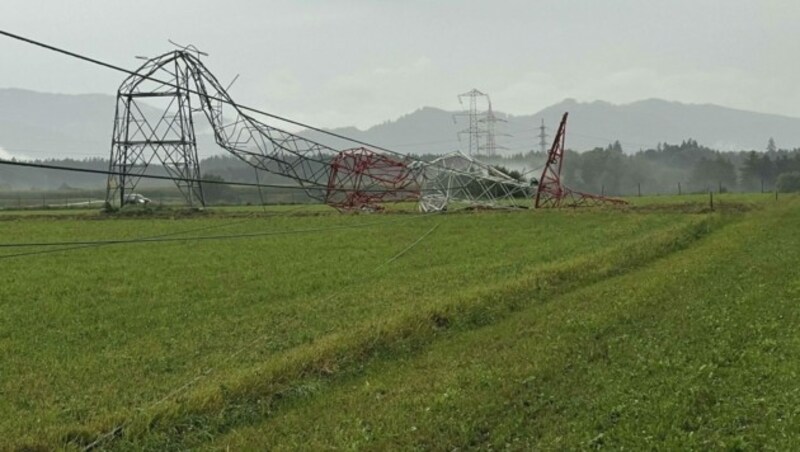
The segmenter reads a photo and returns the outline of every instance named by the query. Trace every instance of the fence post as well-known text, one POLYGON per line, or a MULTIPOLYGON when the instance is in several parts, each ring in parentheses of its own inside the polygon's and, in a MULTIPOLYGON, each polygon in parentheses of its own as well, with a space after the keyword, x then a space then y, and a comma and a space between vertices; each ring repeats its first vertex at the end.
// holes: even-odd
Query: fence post
POLYGON ((638 188, 638 195, 639 197, 643 196, 641 194, 641 183, 639 183, 637 184, 638 188))
POLYGON ((678 184, 678 195, 682 195, 681 183, 679 181, 678 184))
POLYGON ((712 212, 714 210, 713 195, 713 191, 709 190, 710 210, 711 208, 712 212))

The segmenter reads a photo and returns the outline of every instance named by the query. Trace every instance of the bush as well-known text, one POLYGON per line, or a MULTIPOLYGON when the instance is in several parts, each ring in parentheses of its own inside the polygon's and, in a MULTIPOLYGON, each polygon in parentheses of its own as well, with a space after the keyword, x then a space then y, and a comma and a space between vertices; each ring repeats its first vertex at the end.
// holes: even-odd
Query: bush
POLYGON ((780 174, 777 180, 776 185, 777 190, 781 192, 800 192, 800 172, 795 171, 795 172, 784 173, 780 174))

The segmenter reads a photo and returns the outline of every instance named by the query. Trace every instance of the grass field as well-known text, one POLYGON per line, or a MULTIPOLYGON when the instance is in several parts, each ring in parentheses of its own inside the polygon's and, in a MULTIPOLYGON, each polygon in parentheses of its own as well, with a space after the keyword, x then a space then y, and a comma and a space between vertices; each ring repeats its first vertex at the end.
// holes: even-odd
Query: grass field
POLYGON ((800 259, 797 255, 800 199, 767 195, 720 195, 712 212, 706 196, 641 198, 627 209, 456 213, 445 215, 339 215, 313 206, 271 209, 222 209, 194 215, 127 215, 3 213, 0 218, 3 243, 81 242, 57 245, 0 248, 0 436, 8 449, 27 447, 79 449, 101 438, 99 448, 129 450, 320 448, 562 448, 727 447, 785 448, 798 439, 800 397, 794 384, 800 343, 792 332, 800 319, 800 259), (141 239, 160 240, 88 246, 83 241, 141 239))

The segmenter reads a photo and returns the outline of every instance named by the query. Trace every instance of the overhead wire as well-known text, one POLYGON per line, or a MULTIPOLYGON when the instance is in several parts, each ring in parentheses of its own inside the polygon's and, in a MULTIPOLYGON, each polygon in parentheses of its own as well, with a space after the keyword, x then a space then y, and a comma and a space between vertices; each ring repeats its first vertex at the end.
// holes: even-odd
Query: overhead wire
MULTIPOLYGON (((162 180, 197 183, 262 188, 270 188, 292 190, 329 190, 330 186, 319 184, 297 185, 273 184, 230 181, 166 176, 144 173, 135 175, 127 174, 130 177, 137 177, 147 179, 162 180)), ((103 175, 110 176, 120 176, 125 174, 119 171, 115 171, 85 168, 81 168, 37 162, 29 162, 12 160, 0 159, 0 165, 5 165, 45 169, 103 175)), ((383 193, 387 190, 378 189, 358 188, 358 191, 368 193, 383 193)), ((335 187, 334 189, 340 191, 354 190, 356 187, 335 187)), ((453 189, 464 189, 470 187, 467 185, 450 187, 453 189)), ((494 181, 499 183, 502 181, 494 181)), ((457 172, 458 175, 462 174, 457 172)))
POLYGON ((133 76, 137 76, 160 84, 185 91, 215 101, 224 103, 245 111, 258 114, 330 136, 379 150, 396 155, 403 155, 402 153, 377 145, 340 134, 331 131, 259 109, 241 104, 228 99, 203 93, 193 89, 180 86, 174 83, 162 80, 146 74, 141 74, 123 67, 39 41, 6 31, 0 30, 1 35, 45 49, 97 65, 133 76))
MULTIPOLYGON (((51 248, 32 251, 0 255, 0 260, 21 257, 48 254, 52 254, 108 245, 108 243, 102 243, 98 244, 85 244, 53 249, 51 248)), ((252 213, 244 219, 238 221, 228 222, 223 224, 204 226, 204 227, 189 229, 151 236, 139 237, 143 239, 166 237, 214 229, 219 229, 232 226, 238 224, 247 222, 259 217, 252 213)), ((308 204, 283 212, 279 214, 289 216, 294 213, 303 209, 308 208, 312 204, 308 204)))
MULTIPOLYGON (((362 224, 338 226, 322 228, 312 228, 283 230, 221 235, 178 237, 152 237, 125 239, 87 240, 28 242, 10 242, 0 243, 0 248, 48 247, 52 246, 101 245, 144 243, 180 242, 195 241, 225 240, 269 236, 288 235, 365 228, 379 225, 395 223, 407 219, 385 221, 362 224)), ((424 216, 425 214, 415 216, 424 216)))
MULTIPOLYGON (((109 244, 107 243, 98 243, 90 244, 85 244, 75 245, 64 248, 48 249, 19 253, 0 255, 0 260, 26 256, 57 253, 101 246, 109 244)), ((140 239, 148 239, 163 238, 183 234, 227 227, 253 220, 252 214, 248 218, 233 222, 223 224, 206 226, 198 228, 176 231, 168 233, 151 236, 140 237, 140 239)))
MULTIPOLYGON (((263 115, 281 121, 353 143, 383 151, 392 155, 409 157, 406 155, 388 148, 350 137, 271 113, 235 102, 229 98, 216 96, 170 82, 159 79, 148 74, 141 74, 126 68, 59 47, 3 30, 0 30, 0 35, 74 58, 133 76, 137 76, 154 82, 200 96, 206 99, 230 105, 239 110, 263 115)), ((314 144, 314 140, 303 139, 314 144)), ((448 169, 454 172, 459 173, 459 171, 448 169)), ((1 164, 9 161, 0 161, 1 164)), ((302 187, 306 189, 310 187, 302 187)))
POLYGON ((265 184, 217 180, 166 176, 150 174, 127 174, 117 171, 103 170, 87 168, 80 168, 36 162, 28 162, 0 159, 0 165, 5 165, 46 169, 94 174, 109 176, 120 176, 125 175, 131 177, 138 177, 148 179, 175 181, 208 184, 271 188, 290 189, 298 189, 303 190, 317 188, 323 188, 326 186, 320 185, 311 185, 307 186, 278 184, 265 184))
MULTIPOLYGON (((374 148, 396 155, 404 155, 384 146, 374 144, 305 123, 232 101, 227 99, 179 86, 175 83, 164 81, 146 74, 141 74, 123 67, 36 40, 0 29, 0 35, 84 61, 133 76, 138 76, 163 85, 181 89, 193 94, 203 96, 209 99, 230 105, 245 111, 262 115, 287 123, 353 143, 374 148)), ((602 140, 611 143, 615 141, 625 144, 632 144, 642 147, 649 147, 653 145, 610 139, 611 138, 579 134, 573 132, 572 135, 602 140)), ((538 129, 521 129, 514 133, 535 131, 538 129)), ((431 142, 419 144, 436 144, 445 142, 431 142)), ((417 144, 403 144, 398 146, 409 146, 417 144)))
MULTIPOLYGON (((194 376, 159 399, 137 410, 140 414, 150 410, 184 392, 200 381, 206 378, 223 365, 231 361, 268 337, 271 332, 261 334, 221 360, 213 367, 207 367, 194 376)), ((372 268, 371 274, 376 274, 383 268, 405 255, 435 231, 442 222, 438 222, 414 241, 397 253, 387 259, 381 264, 372 268)), ((99 436, 82 450, 86 451, 93 450, 111 438, 121 433, 130 420, 124 420, 99 436)), ((326 303, 338 296, 346 287, 353 285, 361 279, 352 281, 348 286, 339 286, 339 290, 322 299, 321 302, 326 303)), ((416 216, 417 218, 431 216, 437 213, 430 213, 416 216)))

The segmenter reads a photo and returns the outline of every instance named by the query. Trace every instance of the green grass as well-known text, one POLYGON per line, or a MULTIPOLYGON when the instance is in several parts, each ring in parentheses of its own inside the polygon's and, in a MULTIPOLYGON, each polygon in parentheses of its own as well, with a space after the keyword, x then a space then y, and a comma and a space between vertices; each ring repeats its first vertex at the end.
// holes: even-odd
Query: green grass
POLYGON ((616 449, 793 449, 800 432, 800 393, 796 388, 800 342, 795 332, 800 325, 800 257, 796 252, 800 238, 795 232, 800 218, 800 206, 776 208, 729 225, 692 246, 633 271, 551 299, 537 300, 514 316, 481 329, 452 332, 422 353, 380 359, 323 390, 300 395, 281 411, 254 426, 238 428, 213 442, 214 447, 236 450, 279 445, 285 449, 342 447, 448 449, 472 448, 555 449, 605 448, 616 449))
MULTIPOLYGON (((701 269, 715 260, 708 243, 738 244, 732 230, 767 227, 767 218, 786 227, 795 210, 754 199, 750 208, 698 214, 696 208, 458 213, 444 216, 273 214, 235 208, 194 216, 156 217, 68 217, 9 216, 0 223, 5 243, 17 242, 131 238, 191 231, 178 236, 264 233, 277 234, 237 239, 112 245, 0 260, 0 433, 9 446, 77 447, 122 424, 121 436, 110 439, 103 447, 158 450, 203 447, 270 448, 278 445, 364 447, 459 445, 466 447, 511 444, 582 445, 577 436, 543 443, 518 428, 523 409, 500 410, 514 399, 513 392, 496 392, 498 380, 514 381, 523 373, 560 375, 564 366, 585 365, 572 352, 583 346, 581 325, 599 322, 633 336, 638 333, 636 312, 649 322, 651 301, 664 291, 664 263, 681 258, 701 269), (439 392, 453 377, 466 384, 461 395, 422 425, 409 425, 439 392), (377 405, 369 387, 377 381, 387 398, 377 405), (353 419, 354 412, 370 425, 368 439, 356 435, 365 423, 353 419), (320 424, 309 433, 309 415, 320 424), (185 390, 166 397, 189 382, 185 390)), ((570 382, 588 384, 577 374, 538 388, 566 401, 570 382)), ((39 250, 2 248, 0 255, 39 250)), ((711 290, 700 285, 687 286, 684 290, 711 290)))

